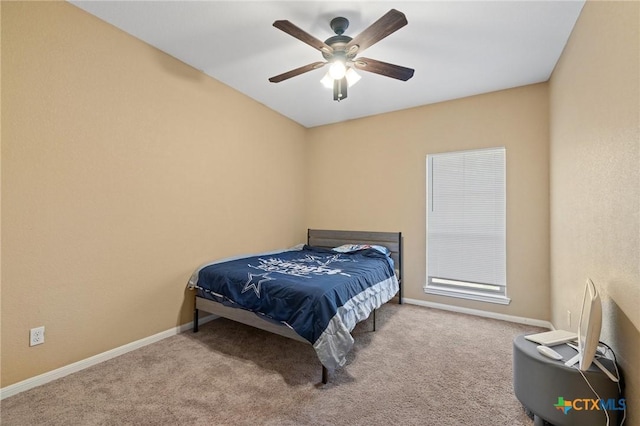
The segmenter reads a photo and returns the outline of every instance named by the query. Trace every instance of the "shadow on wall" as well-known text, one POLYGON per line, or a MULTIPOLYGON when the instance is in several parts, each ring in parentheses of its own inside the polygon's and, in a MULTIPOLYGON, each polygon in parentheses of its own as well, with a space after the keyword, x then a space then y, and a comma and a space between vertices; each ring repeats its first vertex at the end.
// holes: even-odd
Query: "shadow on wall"
POLYGON ((190 290, 187 286, 185 281, 184 292, 184 296, 182 304, 178 313, 177 325, 179 326, 193 320, 193 314, 195 307, 195 290, 190 290))
POLYGON ((612 343, 616 345, 618 351, 624 354, 624 358, 630 361, 636 361, 640 359, 640 332, 633 323, 612 299, 608 299, 606 312, 610 314, 609 318, 612 322, 611 326, 610 335, 612 343))
POLYGON ((640 369, 638 362, 640 359, 640 332, 631 320, 619 307, 612 298, 607 298, 603 300, 603 310, 605 314, 603 318, 603 327, 601 341, 608 344, 614 349, 617 360, 625 380, 627 387, 625 394, 626 400, 635 401, 640 401, 640 369))
POLYGON ((166 71, 170 74, 184 80, 197 81, 204 80, 206 76, 203 71, 198 70, 163 52, 155 49, 156 62, 166 71))

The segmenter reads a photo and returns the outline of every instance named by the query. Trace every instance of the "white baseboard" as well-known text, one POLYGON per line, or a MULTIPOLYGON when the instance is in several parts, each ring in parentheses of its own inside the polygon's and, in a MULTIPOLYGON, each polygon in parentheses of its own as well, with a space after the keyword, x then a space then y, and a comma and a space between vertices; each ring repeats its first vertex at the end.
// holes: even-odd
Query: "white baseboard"
MULTIPOLYGON (((4 399, 17 394, 71 374, 116 357, 186 331, 193 329, 193 321, 188 323, 127 344, 116 348, 79 361, 22 381, 0 389, 0 400, 4 399)), ((199 318, 198 324, 201 325, 218 318, 215 314, 199 318)))
POLYGON ((480 310, 467 308, 444 304, 402 297, 403 302, 410 304, 427 307, 444 310, 461 313, 500 320, 551 329, 554 329, 553 325, 548 321, 515 316, 480 310))

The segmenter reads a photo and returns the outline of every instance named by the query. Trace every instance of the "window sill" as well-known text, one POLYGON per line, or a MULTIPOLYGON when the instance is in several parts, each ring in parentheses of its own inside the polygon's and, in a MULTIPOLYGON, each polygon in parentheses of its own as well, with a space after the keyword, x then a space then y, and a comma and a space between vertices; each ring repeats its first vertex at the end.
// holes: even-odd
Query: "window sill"
POLYGON ((510 304, 511 299, 505 296, 490 295, 466 291, 455 291, 448 288, 446 289, 433 286, 426 286, 423 291, 427 294, 459 298, 477 301, 506 305, 510 304))

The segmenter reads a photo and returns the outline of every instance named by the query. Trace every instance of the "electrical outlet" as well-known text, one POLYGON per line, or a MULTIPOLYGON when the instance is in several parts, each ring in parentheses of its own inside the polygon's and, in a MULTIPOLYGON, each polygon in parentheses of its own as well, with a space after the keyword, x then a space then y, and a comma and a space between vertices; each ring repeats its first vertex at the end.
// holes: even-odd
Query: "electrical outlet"
POLYGON ((43 344, 45 340, 45 328, 46 327, 43 326, 31 329, 30 330, 30 346, 34 346, 36 345, 43 344))
POLYGON ((571 311, 569 310, 567 310, 567 322, 569 329, 571 326, 571 311))

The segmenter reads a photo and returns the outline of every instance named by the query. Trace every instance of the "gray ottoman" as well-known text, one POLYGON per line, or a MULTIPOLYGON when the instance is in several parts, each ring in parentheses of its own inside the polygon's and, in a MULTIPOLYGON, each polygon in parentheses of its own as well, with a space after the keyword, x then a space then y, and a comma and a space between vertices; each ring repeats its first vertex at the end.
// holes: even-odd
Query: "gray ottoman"
MULTIPOLYGON (((563 363, 577 353, 574 349, 564 344, 552 347, 563 356, 563 361, 557 361, 541 355, 537 350, 538 345, 525 339, 523 334, 514 339, 513 348, 514 390, 517 398, 529 412, 534 413, 534 425, 543 425, 545 421, 556 426, 602 426, 607 425, 605 411, 596 400, 598 399, 575 366, 567 368, 563 363), (556 407, 563 406, 566 402, 570 403, 564 410, 556 407), (596 405, 602 408, 596 410, 596 405)), ((609 416, 609 426, 615 426, 622 417, 618 385, 607 377, 597 366, 593 365, 584 374, 591 385, 605 403, 606 412, 609 416)), ((599 361, 615 375, 613 361, 601 357, 599 361)))

